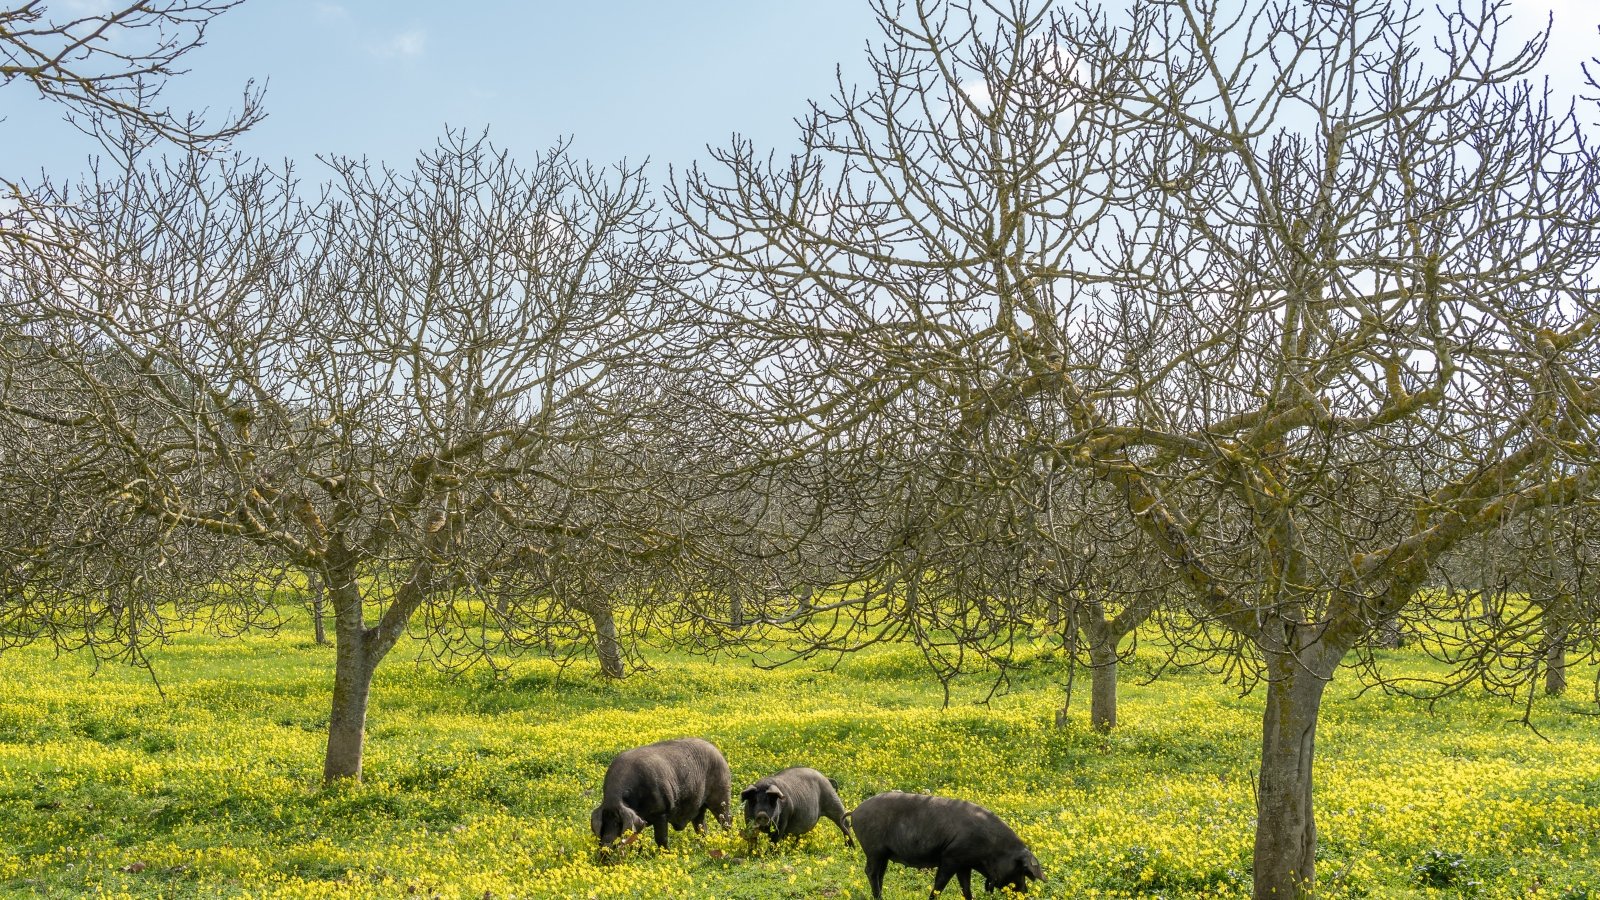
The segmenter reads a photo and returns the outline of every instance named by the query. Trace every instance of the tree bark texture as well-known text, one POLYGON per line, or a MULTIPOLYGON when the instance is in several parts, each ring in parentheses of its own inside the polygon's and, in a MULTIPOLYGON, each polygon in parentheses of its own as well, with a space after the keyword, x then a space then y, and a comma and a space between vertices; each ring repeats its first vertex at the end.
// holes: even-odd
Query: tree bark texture
POLYGON ((1545 692, 1548 696, 1557 697, 1565 693, 1568 684, 1567 667, 1567 649, 1569 626, 1558 617, 1552 617, 1548 611, 1546 615, 1545 682, 1545 692))
POLYGON ((626 672, 613 614, 609 608, 597 605, 588 611, 595 627, 595 645, 602 675, 606 677, 619 679, 625 676, 626 672))
POLYGON ((1101 732, 1109 732, 1117 726, 1118 681, 1118 635, 1108 628, 1090 633, 1091 699, 1091 724, 1094 729, 1101 732))
POLYGON ((377 660, 370 658, 366 630, 359 620, 359 605, 354 617, 341 613, 336 622, 336 652, 335 675, 324 769, 324 783, 330 783, 343 779, 361 780, 366 715, 372 678, 377 660))
POLYGON ((1263 736, 1254 861, 1254 899, 1290 900, 1311 896, 1315 886, 1314 865, 1317 837, 1312 804, 1314 741, 1320 706, 1327 679, 1301 666, 1299 662, 1285 655, 1269 662, 1270 673, 1263 722, 1263 736))

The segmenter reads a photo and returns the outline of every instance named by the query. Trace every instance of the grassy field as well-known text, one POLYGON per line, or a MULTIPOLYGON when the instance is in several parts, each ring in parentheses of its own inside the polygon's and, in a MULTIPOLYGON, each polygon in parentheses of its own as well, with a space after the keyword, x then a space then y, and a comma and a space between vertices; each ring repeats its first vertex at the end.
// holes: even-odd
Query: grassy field
MULTIPOLYGON (((1240 698, 1204 672, 1170 674, 1147 686, 1135 682, 1147 659, 1124 665, 1123 728, 1107 738, 1088 731, 1082 705, 1064 730, 1050 725, 1062 668, 1041 649, 1008 694, 980 707, 988 682, 960 685, 948 710, 913 649, 887 647, 847 660, 834 671, 810 664, 763 672, 742 659, 655 655, 656 670, 615 684, 539 662, 518 663, 507 678, 449 677, 410 663, 403 647, 382 667, 375 687, 364 784, 323 791, 318 784, 333 652, 288 634, 226 641, 186 637, 155 656, 165 699, 144 674, 28 649, 0 656, 0 892, 18 895, 824 898, 867 897, 861 859, 826 822, 796 846, 751 853, 734 833, 674 834, 671 852, 636 851, 617 864, 598 864, 586 823, 607 761, 617 750, 669 736, 703 735, 722 747, 734 770, 735 789, 787 764, 810 764, 836 777, 847 805, 886 788, 933 791, 982 802, 1013 824, 1046 867, 1042 897, 1236 897, 1248 894, 1254 764, 1261 697, 1240 698)), ((1600 898, 1600 725, 1582 700, 1540 701, 1537 716, 1548 742, 1515 723, 1519 710, 1471 694, 1435 707, 1356 692, 1353 679, 1330 690, 1319 735, 1318 805, 1324 897, 1600 898)), ((932 874, 890 867, 887 896, 925 898, 932 874)))

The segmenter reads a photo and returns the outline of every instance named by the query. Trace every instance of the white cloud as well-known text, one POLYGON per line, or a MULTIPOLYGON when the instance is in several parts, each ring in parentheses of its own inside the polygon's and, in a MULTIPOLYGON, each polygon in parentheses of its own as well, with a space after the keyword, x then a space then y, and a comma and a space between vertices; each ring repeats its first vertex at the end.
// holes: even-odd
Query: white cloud
POLYGON ((425 51, 427 34, 424 29, 414 28, 395 35, 370 48, 372 54, 381 58, 413 58, 419 56, 425 51))
POLYGON ((986 111, 992 106, 993 101, 989 86, 985 80, 979 78, 966 81, 959 84, 958 88, 979 110, 986 111))
MULTIPOLYGON (((1053 120, 1056 128, 1063 131, 1071 128, 1076 118, 1077 102, 1072 94, 1060 91, 1066 85, 1086 85, 1092 77, 1088 66, 1060 45, 1048 48, 1028 62, 1035 68, 1022 74, 1012 89, 1033 102, 1033 110, 1041 102, 1051 104, 1056 110, 1053 120)), ((978 115, 987 115, 996 103, 993 88, 983 77, 976 75, 957 84, 958 92, 978 115)), ((959 99, 952 97, 952 103, 963 109, 959 99)), ((1019 110, 1013 103, 1013 114, 1019 110)))

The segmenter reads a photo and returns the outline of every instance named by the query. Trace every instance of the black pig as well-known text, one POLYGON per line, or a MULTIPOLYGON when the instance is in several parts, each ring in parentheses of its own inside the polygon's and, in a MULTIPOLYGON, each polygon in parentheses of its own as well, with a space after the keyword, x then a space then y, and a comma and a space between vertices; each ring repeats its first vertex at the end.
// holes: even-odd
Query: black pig
POLYGON ((836 823, 843 833, 848 847, 853 845, 852 833, 845 810, 833 781, 812 768, 793 767, 761 779, 741 793, 746 827, 767 833, 773 843, 786 836, 799 836, 811 830, 820 818, 826 818, 836 823))
POLYGON ((602 804, 591 813, 591 828, 603 848, 611 845, 626 831, 641 832, 647 824, 653 828, 655 842, 662 848, 668 847, 668 825, 679 831, 692 822, 697 831, 704 831, 705 814, 709 810, 725 828, 730 826, 731 774, 725 758, 714 745, 697 737, 663 741, 622 752, 610 763, 604 781, 602 804))
POLYGON ((883 879, 889 860, 919 869, 936 868, 933 891, 937 896, 954 875, 959 881, 964 899, 971 900, 970 874, 975 870, 984 876, 986 891, 1007 886, 1026 893, 1028 879, 1043 880, 1040 864, 1012 829, 984 807, 956 799, 893 791, 871 797, 852 810, 851 819, 866 858, 866 874, 875 900, 881 900, 883 879))

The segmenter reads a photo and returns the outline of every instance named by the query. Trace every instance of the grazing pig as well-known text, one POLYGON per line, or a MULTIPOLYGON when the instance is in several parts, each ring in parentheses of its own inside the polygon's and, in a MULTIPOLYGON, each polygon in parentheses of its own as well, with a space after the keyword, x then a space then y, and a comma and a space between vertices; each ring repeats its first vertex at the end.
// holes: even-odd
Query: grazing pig
POLYGON ((893 791, 870 797, 852 811, 851 818, 858 839, 866 856, 866 872, 874 900, 881 900, 883 879, 889 860, 919 869, 936 868, 933 893, 937 897, 953 876, 959 879, 964 899, 971 900, 970 874, 975 870, 984 876, 987 891, 1006 885, 1025 893, 1028 879, 1043 880, 1041 865, 1012 829, 991 812, 975 804, 950 798, 893 791))
POLYGON ((812 768, 792 767, 762 779, 741 792, 746 828, 767 833, 773 843, 786 836, 796 837, 810 831, 822 816, 833 821, 842 830, 848 847, 854 845, 845 810, 833 781, 812 768))
POLYGON ((668 846, 668 826, 680 830, 692 822, 697 830, 703 832, 706 812, 710 811, 725 828, 730 826, 731 773, 725 758, 713 744, 697 738, 663 741, 622 752, 610 764, 605 775, 602 802, 591 814, 591 828, 603 848, 608 847, 626 831, 639 832, 647 825, 653 828, 655 841, 661 849, 668 846))

